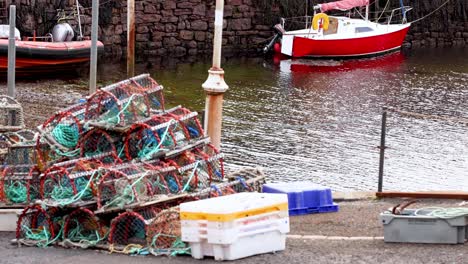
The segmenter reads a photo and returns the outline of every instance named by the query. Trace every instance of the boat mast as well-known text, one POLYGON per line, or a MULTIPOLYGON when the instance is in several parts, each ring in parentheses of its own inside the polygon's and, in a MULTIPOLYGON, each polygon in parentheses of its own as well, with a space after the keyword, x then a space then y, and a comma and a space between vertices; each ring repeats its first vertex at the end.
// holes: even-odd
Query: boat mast
POLYGON ((369 4, 367 4, 366 7, 365 20, 368 21, 369 17, 369 4))
POLYGON ((306 0, 305 3, 305 28, 308 28, 308 4, 309 0, 306 0))

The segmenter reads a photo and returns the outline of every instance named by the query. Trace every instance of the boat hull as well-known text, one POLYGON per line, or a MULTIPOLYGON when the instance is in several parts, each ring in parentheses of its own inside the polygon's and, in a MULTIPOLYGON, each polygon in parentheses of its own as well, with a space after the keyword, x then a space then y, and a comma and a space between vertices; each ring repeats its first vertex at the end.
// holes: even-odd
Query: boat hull
MULTIPOLYGON (((19 41, 16 41, 16 71, 20 73, 31 73, 54 72, 74 69, 79 65, 88 62, 90 59, 91 41, 54 42, 19 41)), ((6 72, 8 67, 8 40, 0 39, 0 72, 6 72)), ((98 41, 98 52, 102 52, 104 47, 102 43, 98 41)))
POLYGON ((344 57, 362 57, 378 55, 400 48, 404 40, 409 28, 409 25, 401 29, 393 32, 371 36, 356 38, 334 39, 314 39, 298 36, 293 36, 292 57, 344 57))

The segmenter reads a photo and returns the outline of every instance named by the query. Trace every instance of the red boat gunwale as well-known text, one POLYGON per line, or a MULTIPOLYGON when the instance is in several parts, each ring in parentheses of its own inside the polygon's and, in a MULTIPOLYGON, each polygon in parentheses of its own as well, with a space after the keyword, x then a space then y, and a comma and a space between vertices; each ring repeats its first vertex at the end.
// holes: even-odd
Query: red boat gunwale
MULTIPOLYGON (((48 60, 65 60, 81 58, 89 58, 90 54, 91 44, 91 40, 86 40, 82 41, 60 42, 23 41, 16 41, 16 58, 22 58, 41 59, 48 60)), ((7 56, 8 50, 8 39, 0 39, 0 56, 7 56)), ((98 41, 98 51, 102 51, 104 49, 104 45, 98 41)))
MULTIPOLYGON (((87 62, 90 60, 91 40, 85 40, 83 41, 59 42, 25 41, 16 41, 16 70, 22 72, 52 72, 66 70, 87 62)), ((0 39, 0 72, 5 72, 8 66, 8 39, 0 39)), ((104 49, 104 45, 98 41, 98 52, 102 52, 104 49)))

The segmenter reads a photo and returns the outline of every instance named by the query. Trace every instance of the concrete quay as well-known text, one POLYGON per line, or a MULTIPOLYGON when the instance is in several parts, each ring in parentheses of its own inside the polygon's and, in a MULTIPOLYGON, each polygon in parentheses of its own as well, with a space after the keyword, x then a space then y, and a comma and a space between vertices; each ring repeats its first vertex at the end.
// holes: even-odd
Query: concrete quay
MULTIPOLYGON (((468 245, 404 244, 384 243, 383 238, 383 228, 378 217, 379 213, 400 203, 404 199, 375 199, 368 193, 340 194, 336 193, 336 200, 340 207, 339 211, 335 213, 315 214, 290 217, 291 231, 287 237, 287 247, 285 251, 255 256, 235 261, 237 263, 382 263, 468 263, 468 245)), ((13 232, 3 232, 0 238, 0 263, 10 264, 17 263, 29 264, 38 263, 58 264, 91 263, 95 264, 120 263, 215 263, 214 259, 195 260, 189 256, 167 257, 139 256, 129 256, 89 249, 66 249, 55 247, 50 247, 45 249, 30 247, 18 247, 10 244, 10 240, 15 237, 13 232)), ((417 208, 432 206, 448 207, 467 206, 460 200, 446 200, 424 199, 411 206, 417 208)))

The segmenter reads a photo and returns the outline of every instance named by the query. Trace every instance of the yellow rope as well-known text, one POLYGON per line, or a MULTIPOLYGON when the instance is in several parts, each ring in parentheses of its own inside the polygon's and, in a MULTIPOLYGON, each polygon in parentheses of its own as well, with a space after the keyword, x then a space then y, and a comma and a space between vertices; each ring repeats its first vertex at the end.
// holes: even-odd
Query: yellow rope
POLYGON ((129 244, 124 247, 123 250, 119 250, 115 249, 114 244, 110 244, 109 247, 109 252, 110 254, 114 252, 119 253, 128 254, 132 254, 136 253, 145 248, 141 245, 137 244, 129 244))

